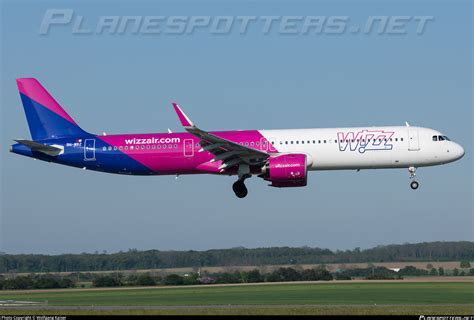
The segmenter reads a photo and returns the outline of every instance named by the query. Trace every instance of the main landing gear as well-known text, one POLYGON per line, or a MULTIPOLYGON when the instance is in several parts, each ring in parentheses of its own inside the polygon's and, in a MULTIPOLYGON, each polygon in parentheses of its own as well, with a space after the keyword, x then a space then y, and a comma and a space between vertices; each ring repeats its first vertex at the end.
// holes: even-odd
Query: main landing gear
POLYGON ((415 190, 418 189, 419 185, 419 184, 416 180, 416 168, 414 167, 410 167, 408 168, 409 172, 410 176, 409 176, 412 181, 411 181, 410 185, 411 189, 415 190))
POLYGON ((232 187, 235 194, 238 198, 243 198, 247 196, 248 192, 247 188, 244 183, 245 179, 250 178, 251 176, 249 166, 245 164, 240 164, 242 165, 239 165, 238 173, 239 179, 234 183, 232 187))
POLYGON ((248 192, 247 188, 243 180, 239 179, 234 183, 232 187, 235 194, 238 198, 243 198, 247 196, 248 192))

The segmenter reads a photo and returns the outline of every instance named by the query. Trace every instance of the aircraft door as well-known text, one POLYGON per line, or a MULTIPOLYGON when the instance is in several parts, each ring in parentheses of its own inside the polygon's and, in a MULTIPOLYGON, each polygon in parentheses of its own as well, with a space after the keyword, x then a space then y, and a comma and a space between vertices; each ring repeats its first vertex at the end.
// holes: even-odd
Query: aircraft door
POLYGON ((408 150, 411 151, 418 151, 420 150, 419 139, 419 133, 417 128, 413 128, 409 127, 408 130, 409 147, 408 150))
POLYGON ((184 139, 184 156, 187 157, 193 157, 194 153, 194 140, 192 139, 184 139))
POLYGON ((265 138, 261 138, 260 143, 260 147, 262 151, 266 152, 268 149, 268 143, 266 139, 265 138))
POLYGON ((85 139, 84 144, 84 160, 87 161, 95 161, 95 139, 85 139))
POLYGON ((261 150, 265 152, 275 152, 276 150, 274 145, 277 143, 276 140, 276 138, 272 137, 267 140, 266 138, 261 138, 260 142, 261 146, 261 150))

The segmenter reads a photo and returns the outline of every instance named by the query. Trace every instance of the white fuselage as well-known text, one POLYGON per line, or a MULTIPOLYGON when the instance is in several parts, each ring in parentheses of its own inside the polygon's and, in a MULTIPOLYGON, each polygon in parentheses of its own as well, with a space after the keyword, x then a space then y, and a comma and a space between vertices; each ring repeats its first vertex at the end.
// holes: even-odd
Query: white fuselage
POLYGON ((311 162, 309 169, 314 170, 363 169, 419 167, 437 165, 454 161, 464 156, 464 149, 458 144, 449 140, 439 132, 433 129, 408 126, 396 126, 392 127, 364 127, 342 128, 302 129, 274 130, 258 130, 264 137, 271 142, 270 151, 276 151, 281 154, 290 153, 300 153, 307 154, 311 162))

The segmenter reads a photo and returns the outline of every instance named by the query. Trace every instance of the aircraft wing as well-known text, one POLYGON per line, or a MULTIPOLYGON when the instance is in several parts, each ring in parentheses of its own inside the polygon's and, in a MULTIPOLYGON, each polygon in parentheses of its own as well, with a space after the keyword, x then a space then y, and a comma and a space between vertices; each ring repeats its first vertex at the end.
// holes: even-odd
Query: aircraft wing
POLYGON ((24 145, 28 147, 33 151, 41 152, 48 155, 53 156, 57 156, 63 153, 64 151, 63 147, 57 146, 47 145, 33 141, 29 140, 21 139, 16 139, 18 140, 13 140, 20 144, 24 145))
POLYGON ((221 171, 243 163, 251 165, 262 165, 270 156, 268 153, 241 145, 235 142, 219 137, 213 134, 200 129, 196 126, 190 120, 177 104, 173 103, 173 106, 185 130, 192 134, 200 139, 201 148, 200 152, 205 151, 212 153, 215 157, 210 161, 212 162, 221 160, 222 164, 219 168, 221 171))

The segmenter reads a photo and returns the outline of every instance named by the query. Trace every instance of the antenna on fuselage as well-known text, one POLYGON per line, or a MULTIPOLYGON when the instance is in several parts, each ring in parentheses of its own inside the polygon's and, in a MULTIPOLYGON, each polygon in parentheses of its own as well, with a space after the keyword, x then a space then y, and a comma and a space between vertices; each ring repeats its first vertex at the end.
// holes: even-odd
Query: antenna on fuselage
POLYGON ((168 133, 172 133, 171 129, 169 127, 168 129, 168 133))
POLYGON ((410 125, 406 120, 405 125, 406 123, 406 127, 410 127, 410 125))

